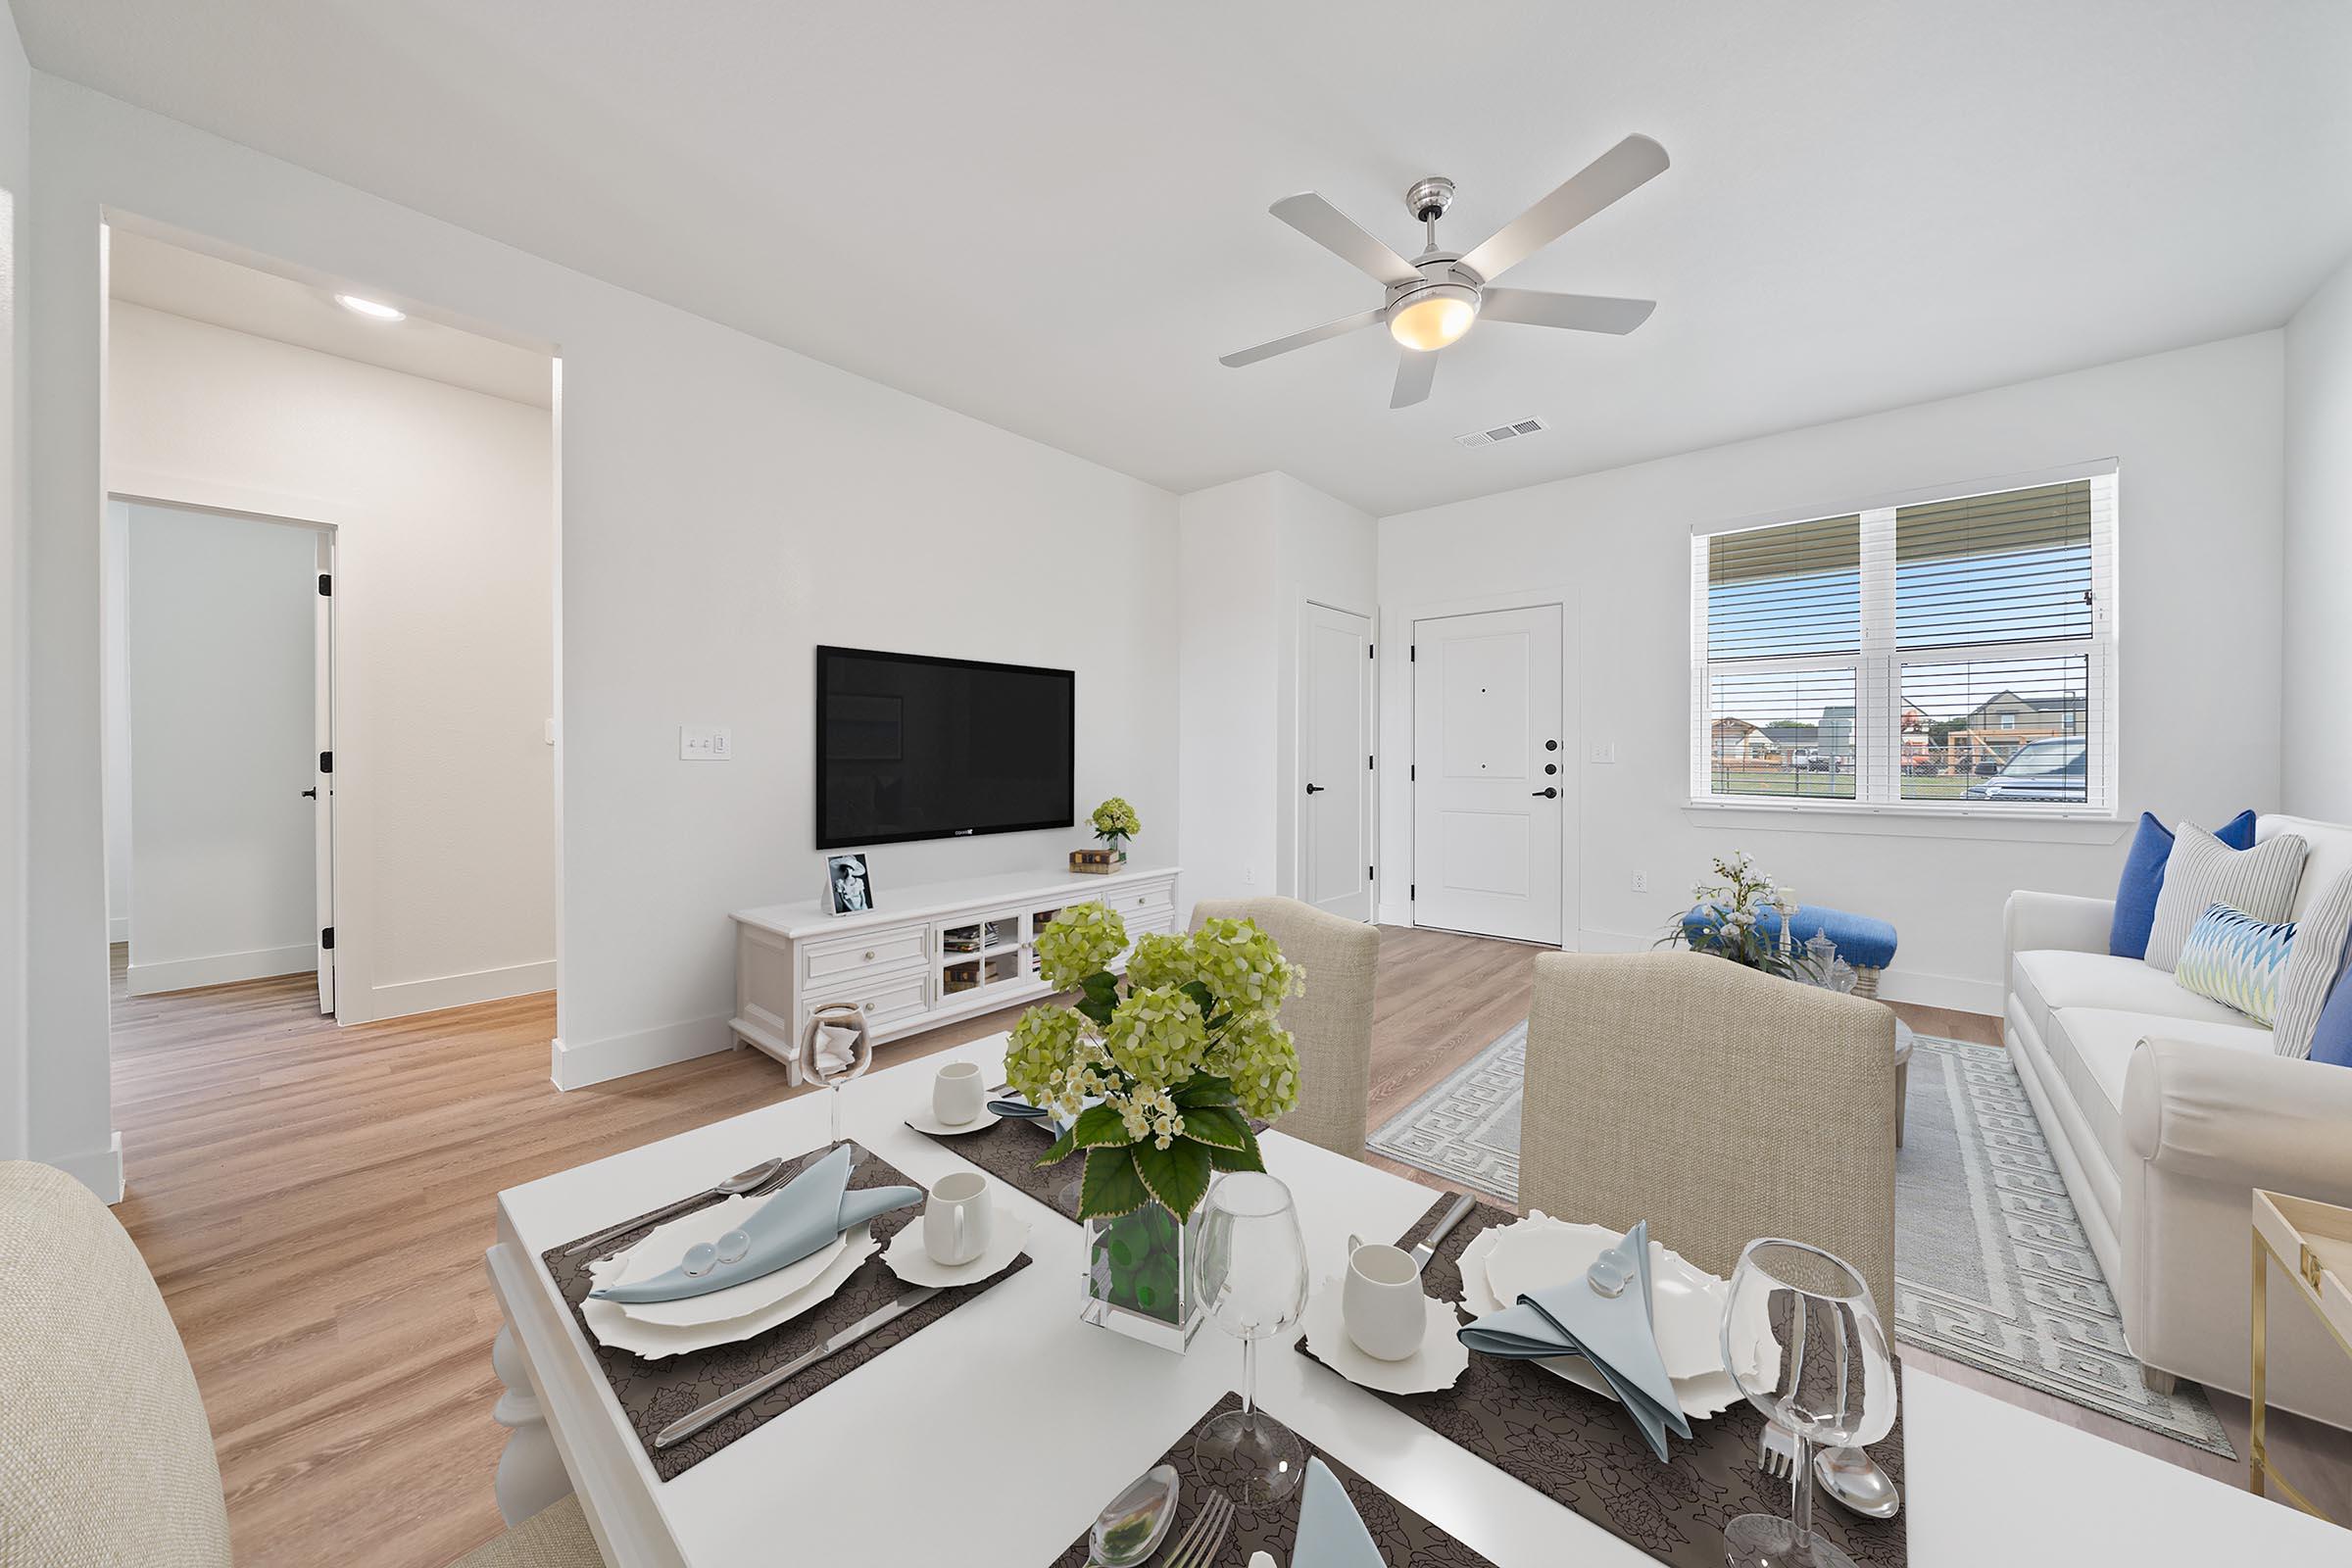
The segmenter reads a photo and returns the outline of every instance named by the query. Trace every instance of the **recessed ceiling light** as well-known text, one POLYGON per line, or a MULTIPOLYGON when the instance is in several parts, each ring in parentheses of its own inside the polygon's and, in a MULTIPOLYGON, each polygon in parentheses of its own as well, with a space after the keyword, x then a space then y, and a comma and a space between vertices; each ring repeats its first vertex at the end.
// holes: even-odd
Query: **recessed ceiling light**
POLYGON ((339 293, 335 297, 337 303, 347 310, 369 319, 384 322, 398 322, 406 319, 406 314, 395 307, 350 294, 339 293))

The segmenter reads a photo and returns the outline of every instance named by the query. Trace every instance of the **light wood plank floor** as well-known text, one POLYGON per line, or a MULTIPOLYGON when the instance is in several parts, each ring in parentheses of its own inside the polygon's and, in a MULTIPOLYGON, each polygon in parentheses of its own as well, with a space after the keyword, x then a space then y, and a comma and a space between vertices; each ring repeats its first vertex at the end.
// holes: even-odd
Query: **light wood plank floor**
MULTIPOLYGON (((500 1530, 489 1485, 504 1434, 488 1417, 499 1389, 487 1357, 498 1315, 481 1268, 497 1190, 784 1098, 783 1069, 749 1050, 715 1055, 565 1095, 547 1081, 554 999, 543 995, 343 1030, 318 1015, 309 975, 157 997, 128 997, 115 949, 115 1119, 124 1138, 130 1194, 117 1210, 154 1270, 190 1351, 218 1443, 239 1564, 266 1565, 363 1559, 389 1568, 437 1568, 500 1530)), ((1370 1115, 1376 1126, 1526 1015, 1536 949, 1442 933, 1383 928, 1370 1115)), ((1954 1365, 1935 1369, 2053 1416, 2234 1482, 2238 1472, 2183 1446, 1954 1365)), ((2352 1488, 2340 1433, 2279 1434, 2282 1460, 2324 1505, 2352 1488)), ((877 1066, 906 1060, 1010 1026, 1009 1010, 880 1049, 877 1066)), ((1994 1019, 1902 1008, 1921 1031, 1994 1042, 1994 1019)), ((1389 1166, 1434 1187, 1438 1178, 1389 1166)))

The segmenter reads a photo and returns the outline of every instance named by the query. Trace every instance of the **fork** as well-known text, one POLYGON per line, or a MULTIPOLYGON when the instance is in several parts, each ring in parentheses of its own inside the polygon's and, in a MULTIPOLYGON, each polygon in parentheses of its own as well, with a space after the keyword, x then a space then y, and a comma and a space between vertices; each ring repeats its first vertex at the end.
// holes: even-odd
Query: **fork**
POLYGON ((1214 1562, 1234 1522, 1235 1506, 1227 1493, 1212 1490, 1189 1528, 1161 1562, 1161 1568, 1206 1568, 1214 1562))
POLYGON ((1758 1466, 1767 1477, 1779 1480, 1791 1480, 1794 1475, 1797 1455, 1795 1436, 1769 1419, 1760 1437, 1758 1466))

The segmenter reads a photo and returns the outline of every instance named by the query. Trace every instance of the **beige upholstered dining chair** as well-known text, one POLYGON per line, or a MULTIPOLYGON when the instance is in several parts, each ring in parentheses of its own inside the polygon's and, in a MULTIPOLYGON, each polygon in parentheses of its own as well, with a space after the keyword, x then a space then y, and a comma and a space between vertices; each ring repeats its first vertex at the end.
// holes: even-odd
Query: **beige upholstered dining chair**
MULTIPOLYGON (((170 1563, 175 1568, 228 1568, 229 1535, 214 1444, 190 1363, 162 1297, 130 1237, 95 1196, 68 1175, 36 1162, 0 1162, 0 1568, 110 1568, 132 1563, 170 1563)), ((604 1568, 576 1497, 567 1497, 462 1560, 458 1568, 604 1568)))
POLYGON ((1685 952, 1626 956, 1545 955, 1538 956, 1526 1060, 1520 1182, 1521 1207, 1622 1229, 1646 1217, 1653 1238, 1707 1270, 1728 1276, 1749 1241, 1772 1235, 1814 1244, 1843 1258, 1862 1275, 1890 1333, 1894 1305, 1894 1016, 1886 1006, 1758 973, 1717 957, 1685 952))
POLYGON ((1367 1133, 1371 1032, 1380 937, 1376 927, 1342 917, 1290 898, 1269 897, 1231 901, 1205 901, 1195 906, 1194 930, 1208 918, 1250 918, 1272 936, 1285 955, 1304 972, 1304 991, 1285 1002, 1280 1020, 1294 1035, 1300 1059, 1299 1103, 1275 1124, 1280 1131, 1353 1158, 1362 1158, 1367 1133))

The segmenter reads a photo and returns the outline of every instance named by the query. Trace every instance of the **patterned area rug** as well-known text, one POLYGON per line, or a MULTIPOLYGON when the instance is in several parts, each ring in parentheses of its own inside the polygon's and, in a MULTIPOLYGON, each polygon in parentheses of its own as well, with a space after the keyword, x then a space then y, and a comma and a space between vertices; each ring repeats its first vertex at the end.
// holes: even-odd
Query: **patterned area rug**
MULTIPOLYGON (((2229 1458, 2236 1452, 2198 1388, 2184 1384, 2171 1396, 2148 1392, 2126 1343, 2119 1313, 2005 1050, 1920 1035, 1911 1060, 1904 1145, 1897 1160, 1897 1298, 1894 1330, 1898 1340, 2229 1458)), ((1374 1152, 1515 1203, 1526 1027, 1522 1022, 1375 1132, 1368 1144, 1374 1152)))

